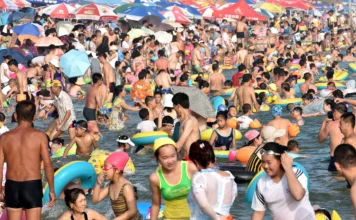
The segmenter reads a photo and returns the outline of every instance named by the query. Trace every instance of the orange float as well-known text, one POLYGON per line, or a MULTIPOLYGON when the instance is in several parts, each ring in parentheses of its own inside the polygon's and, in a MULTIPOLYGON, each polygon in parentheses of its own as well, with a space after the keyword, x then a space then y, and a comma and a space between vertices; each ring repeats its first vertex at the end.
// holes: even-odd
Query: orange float
POLYGON ((262 125, 259 121, 258 119, 254 119, 250 124, 250 128, 257 129, 262 127, 262 125))
POLYGON ((239 125, 238 121, 236 117, 233 117, 227 120, 227 126, 231 128, 238 129, 239 129, 240 126, 239 125))
POLYGON ((288 133, 291 137, 295 137, 300 133, 300 129, 298 125, 297 124, 293 124, 289 126, 288 129, 288 133))
POLYGON ((26 95, 24 94, 17 94, 16 99, 17 102, 20 102, 26 100, 26 95))
POLYGON ((256 147, 251 146, 247 146, 245 147, 244 147, 240 149, 236 152, 236 160, 237 160, 244 165, 246 165, 248 162, 253 152, 255 151, 256 147))

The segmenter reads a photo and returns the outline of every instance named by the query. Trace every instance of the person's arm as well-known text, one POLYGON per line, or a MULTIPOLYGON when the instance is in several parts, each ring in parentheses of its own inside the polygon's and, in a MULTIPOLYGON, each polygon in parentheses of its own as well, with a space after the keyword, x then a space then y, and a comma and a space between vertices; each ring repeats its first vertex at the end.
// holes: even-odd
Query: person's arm
POLYGON ((69 110, 71 109, 67 110, 65 115, 62 121, 57 127, 57 129, 56 127, 57 131, 62 131, 62 129, 66 122, 67 122, 71 115, 71 110, 69 110))
POLYGON ((24 90, 23 92, 23 77, 18 74, 16 74, 17 82, 18 82, 18 86, 19 88, 18 89, 20 94, 23 94, 24 90))
POLYGON ((94 210, 88 209, 88 212, 91 217, 92 215, 92 219, 97 220, 107 220, 107 218, 105 216, 94 210))
POLYGON ((9 72, 9 69, 4 69, 4 75, 9 79, 11 79, 9 72))
MULTIPOLYGON (((3 143, 2 137, 4 136, 0 136, 0 183, 4 182, 3 181, 3 168, 5 160, 4 156, 3 147, 4 147, 2 143, 3 143)), ((4 202, 4 194, 3 189, 4 188, 0 187, 0 201, 3 202, 4 202)))
POLYGON ((298 179, 299 176, 297 177, 296 175, 301 175, 303 174, 302 171, 299 171, 295 174, 293 170, 293 161, 292 157, 288 156, 288 154, 287 153, 283 153, 281 156, 281 161, 283 169, 284 167, 285 174, 287 178, 288 186, 290 192, 293 198, 298 201, 302 200, 306 193, 306 191, 298 179))
POLYGON ((120 102, 120 106, 126 110, 135 111, 139 111, 140 109, 140 108, 136 106, 136 107, 129 106, 125 101, 121 101, 123 102, 120 102))
POLYGON ((215 132, 216 131, 213 131, 209 140, 210 145, 213 146, 214 146, 215 142, 217 138, 217 136, 215 132))
POLYGON ((123 189, 123 194, 126 201, 127 209, 124 213, 120 214, 121 215, 115 218, 113 219, 115 220, 124 220, 131 219, 136 215, 138 211, 136 206, 136 202, 134 190, 132 185, 128 184, 126 184, 123 189))
POLYGON ((257 113, 258 111, 259 113, 260 107, 256 99, 256 96, 254 92, 252 92, 251 95, 252 100, 255 108, 257 113))
POLYGON ((93 140, 92 145, 93 145, 95 150, 98 149, 99 149, 98 143, 97 142, 93 136, 92 137, 92 142, 93 140))
POLYGON ((96 204, 105 199, 109 194, 109 186, 105 187, 106 188, 101 189, 101 185, 104 181, 104 175, 102 171, 97 177, 97 181, 95 186, 93 190, 92 199, 92 203, 95 204, 96 204))
POLYGON ((43 118, 44 121, 46 121, 48 117, 49 114, 53 113, 56 109, 57 108, 53 105, 52 105, 48 112, 47 112, 43 118))
POLYGON ((337 98, 333 101, 335 101, 335 103, 342 103, 346 102, 350 104, 355 107, 356 107, 356 100, 348 99, 337 98))
POLYGON ((156 173, 152 173, 149 178, 151 190, 152 192, 152 199, 151 214, 150 219, 153 220, 158 220, 158 217, 161 204, 161 193, 159 187, 159 182, 158 177, 156 173))
POLYGON ((104 99, 103 101, 100 97, 100 95, 98 92, 95 97, 96 103, 98 103, 98 106, 101 108, 103 105, 104 99))
POLYGON ((64 153, 63 154, 63 158, 66 158, 68 153, 74 144, 75 142, 76 144, 76 137, 72 138, 74 139, 71 139, 70 143, 68 145, 65 149, 64 153))
POLYGON ((235 135, 235 131, 233 128, 233 137, 231 147, 230 151, 231 150, 236 150, 236 142, 235 135))
POLYGON ((186 125, 185 123, 183 132, 178 141, 176 144, 176 145, 178 152, 181 150, 184 144, 188 138, 191 134, 194 126, 198 126, 196 125, 194 125, 191 120, 187 120, 186 125))
POLYGON ((234 96, 233 105, 236 106, 237 106, 238 102, 238 89, 235 89, 234 94, 235 92, 234 96))
MULTIPOLYGON (((49 189, 49 194, 50 200, 48 204, 49 207, 55 206, 56 198, 54 190, 54 171, 51 159, 49 152, 48 147, 49 146, 48 139, 45 133, 41 132, 42 133, 37 136, 41 138, 40 146, 41 152, 40 152, 44 168, 46 178, 48 183, 49 189)), ((1 164, 1 160, 0 162, 1 164)))
POLYGON ((327 125, 328 123, 331 119, 325 118, 325 120, 323 121, 318 134, 318 142, 320 143, 324 142, 329 135, 329 130, 327 125))

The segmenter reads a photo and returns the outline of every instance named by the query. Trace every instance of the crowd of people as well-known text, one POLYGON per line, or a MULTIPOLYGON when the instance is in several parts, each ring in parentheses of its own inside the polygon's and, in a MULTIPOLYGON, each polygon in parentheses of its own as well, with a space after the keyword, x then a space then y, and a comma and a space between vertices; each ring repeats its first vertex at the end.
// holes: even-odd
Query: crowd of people
MULTIPOLYGON (((154 34, 131 39, 122 21, 106 23, 89 21, 83 24, 73 19, 76 28, 67 37, 72 40, 60 46, 36 47, 29 38, 21 42, 12 30, 14 23, 0 27, 0 40, 3 49, 20 48, 26 56, 32 56, 28 63, 21 63, 10 55, 3 56, 0 71, 1 90, 0 107, 5 112, 0 114, 0 182, 4 182, 4 189, 0 188, 0 200, 5 202, 6 212, 10 219, 21 219, 24 210, 27 219, 41 219, 43 182, 48 182, 50 200, 48 207, 54 206, 57 200, 54 189, 54 170, 51 156, 64 146, 63 158, 68 157, 72 148, 76 146, 75 154, 85 159, 89 157, 94 150, 98 149, 106 134, 98 128, 108 127, 109 131, 119 133, 117 150, 106 158, 102 173, 98 174, 96 184, 92 189, 81 189, 79 185, 63 189, 64 199, 68 209, 57 219, 108 219, 100 210, 87 209, 87 198, 96 204, 109 197, 115 219, 144 219, 136 205, 137 191, 126 175, 125 168, 130 158, 128 152, 134 145, 124 130, 131 121, 127 111, 137 112, 141 122, 135 125, 135 133, 161 131, 166 132, 168 137, 157 138, 150 146, 158 164, 157 168, 149 177, 152 199, 150 218, 158 220, 162 203, 164 219, 234 219, 230 212, 237 196, 237 185, 231 172, 221 169, 215 158, 215 151, 234 151, 247 147, 253 149, 244 170, 254 173, 264 170, 267 174, 258 180, 251 206, 253 212, 251 219, 255 220, 264 219, 267 209, 275 219, 316 219, 317 208, 313 207, 309 199, 308 176, 303 170, 293 166, 293 158, 302 157, 299 144, 295 139, 306 123, 306 117, 324 117, 317 137, 320 144, 330 138, 330 155, 329 172, 338 171, 347 180, 353 206, 356 210, 355 186, 356 152, 355 115, 356 101, 345 97, 355 92, 355 82, 352 78, 345 85, 335 79, 336 72, 345 70, 337 65, 341 62, 355 63, 356 44, 352 41, 356 35, 347 25, 347 18, 344 14, 329 10, 324 17, 310 16, 304 11, 277 15, 267 22, 249 21, 244 17, 237 20, 224 19, 218 23, 210 23, 204 20, 169 31, 173 36, 172 42, 163 44, 156 40, 154 34), (61 56, 72 50, 84 50, 90 62, 90 66, 83 77, 68 77, 62 71, 60 63, 61 56), (174 92, 174 87, 194 87, 194 92, 207 98, 223 96, 225 101, 216 109, 216 117, 205 117, 199 112, 190 111, 196 100, 184 92, 174 92), (273 119, 258 129, 250 129, 253 118, 266 108, 270 108, 273 119), (247 143, 243 146, 237 146, 235 129, 243 130, 247 143), (50 121, 45 131, 38 130, 35 125, 39 118, 50 121), (74 99, 83 106, 82 116, 75 113, 73 103, 74 99), (10 131, 6 126, 6 116, 11 116, 11 123, 17 122, 18 126, 10 131), (202 140, 201 133, 210 127, 214 129, 207 140, 202 140), (320 77, 325 77, 325 87, 321 90, 316 84, 320 77), (237 69, 230 79, 224 69, 237 69), (68 145, 64 144, 63 133, 69 133, 68 145), (286 110, 290 112, 291 121, 283 116, 286 110), (237 118, 233 125, 228 121, 237 118), (339 84, 348 89, 342 91, 339 84), (275 104, 284 101, 285 105, 275 104), (110 182, 104 186, 105 179, 110 182)), ((34 23, 43 25, 47 37, 56 37, 56 21, 45 15, 36 15, 34 23)), ((156 30, 146 19, 140 22, 140 29, 156 30)), ((141 146, 136 147, 138 154, 141 146)))

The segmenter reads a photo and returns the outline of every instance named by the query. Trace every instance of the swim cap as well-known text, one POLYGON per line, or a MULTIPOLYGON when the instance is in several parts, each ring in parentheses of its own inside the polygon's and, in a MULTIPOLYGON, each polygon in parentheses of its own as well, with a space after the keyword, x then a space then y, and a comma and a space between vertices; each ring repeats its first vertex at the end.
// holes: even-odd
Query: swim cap
POLYGON ((226 111, 227 109, 225 105, 224 104, 220 104, 218 107, 218 111, 226 111))
POLYGON ((281 116, 283 111, 282 107, 278 105, 274 105, 276 106, 273 106, 271 111, 273 116, 281 116))
POLYGON ((170 138, 166 137, 161 137, 163 138, 159 138, 154 141, 153 151, 156 152, 156 150, 165 145, 174 145, 172 146, 176 147, 176 143, 170 138))
POLYGON ((256 130, 248 130, 250 131, 246 132, 245 136, 248 141, 250 141, 254 139, 259 135, 261 134, 256 130))
POLYGON ((127 153, 123 152, 115 152, 106 158, 105 163, 109 163, 113 165, 113 167, 114 167, 121 170, 122 171, 124 171, 125 168, 127 163, 129 160, 129 155, 127 153))

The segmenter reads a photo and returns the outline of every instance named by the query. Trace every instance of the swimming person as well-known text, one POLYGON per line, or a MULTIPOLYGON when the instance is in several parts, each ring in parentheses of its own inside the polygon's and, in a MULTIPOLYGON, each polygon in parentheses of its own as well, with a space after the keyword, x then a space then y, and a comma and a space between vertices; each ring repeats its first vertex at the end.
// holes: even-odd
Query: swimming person
POLYGON ((66 211, 60 216, 59 220, 73 220, 77 219, 92 220, 107 220, 107 218, 99 213, 92 209, 87 208, 87 201, 85 196, 85 192, 81 189, 77 188, 72 188, 74 189, 67 189, 64 191, 65 197, 65 202, 67 206, 70 210, 66 211))
MULTIPOLYGON (((283 109, 281 106, 275 105, 274 105, 271 110, 272 116, 273 116, 273 120, 266 125, 275 127, 277 129, 286 129, 284 130, 288 131, 289 126, 293 125, 292 124, 289 119, 285 119, 281 117, 283 113, 283 109)), ((288 132, 287 132, 286 132, 284 136, 280 137, 280 144, 284 145, 285 147, 287 144, 289 139, 288 132)), ((291 138, 293 138, 292 136, 291 138)))
POLYGON ((303 171, 297 168, 293 168, 293 159, 287 155, 285 147, 273 142, 265 144, 261 152, 262 158, 262 166, 267 175, 262 176, 258 181, 253 198, 251 207, 254 211, 251 220, 263 220, 268 207, 274 219, 286 219, 287 215, 289 220, 297 220, 301 219, 306 220, 314 220, 315 216, 313 208, 309 200, 309 193, 307 188, 308 180, 303 171))
POLYGON ((342 144, 337 146, 334 152, 334 155, 335 165, 339 173, 346 178, 347 182, 351 185, 350 195, 354 210, 354 216, 356 220, 356 150, 352 145, 346 144, 342 144))
POLYGON ((217 120, 218 128, 214 129, 214 130, 210 138, 209 143, 213 146, 215 150, 236 150, 235 131, 234 129, 227 126, 227 111, 219 111, 217 114, 216 118, 217 120))
POLYGON ((192 186, 188 199, 189 206, 191 213, 191 220, 220 219, 220 217, 226 217, 230 216, 229 212, 231 207, 234 202, 237 195, 237 186, 234 181, 235 177, 228 171, 220 171, 215 165, 215 156, 213 148, 207 141, 198 140, 192 144, 190 148, 189 157, 197 167, 199 171, 194 174, 191 180, 192 186))
POLYGON ((7 207, 6 209, 10 219, 21 219, 23 209, 25 210, 27 219, 41 219, 42 201, 43 194, 41 172, 40 165, 42 160, 49 189, 49 201, 48 206, 51 207, 55 205, 56 199, 54 188, 54 175, 53 168, 48 148, 49 145, 47 135, 42 131, 32 128, 32 124, 35 119, 36 108, 34 103, 27 101, 21 101, 16 106, 14 116, 19 125, 16 128, 7 132, 0 136, 0 184, 3 180, 3 164, 7 162, 7 167, 5 189, 5 200, 2 187, 0 190, 0 201, 5 201, 7 207))
POLYGON ((125 168, 129 160, 128 154, 124 152, 113 152, 106 160, 103 168, 104 172, 98 175, 96 185, 94 189, 92 197, 92 201, 94 204, 98 203, 108 197, 110 198, 112 208, 116 217, 120 217, 120 219, 131 220, 142 220, 143 218, 137 209, 136 204, 136 196, 135 190, 131 182, 128 181, 124 176, 125 168), (104 175, 111 183, 107 186, 102 189, 100 187, 104 180, 104 175))
POLYGON ((354 131, 355 129, 355 120, 356 122, 355 116, 354 114, 350 112, 347 112, 343 114, 340 119, 340 125, 339 125, 341 133, 345 136, 344 137, 342 140, 341 144, 349 144, 353 146, 354 147, 356 147, 356 135, 354 131))
POLYGON ((187 197, 191 189, 191 177, 197 170, 196 166, 192 162, 182 161, 178 161, 178 150, 174 141, 169 138, 159 138, 154 141, 153 151, 156 159, 159 165, 156 171, 151 174, 149 178, 152 193, 152 197, 151 220, 157 220, 161 203, 161 198, 163 198, 165 206, 164 209, 164 219, 190 219, 190 211, 188 206, 187 197))

